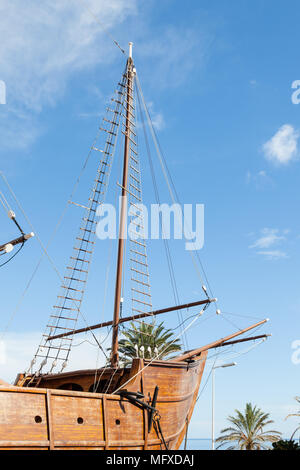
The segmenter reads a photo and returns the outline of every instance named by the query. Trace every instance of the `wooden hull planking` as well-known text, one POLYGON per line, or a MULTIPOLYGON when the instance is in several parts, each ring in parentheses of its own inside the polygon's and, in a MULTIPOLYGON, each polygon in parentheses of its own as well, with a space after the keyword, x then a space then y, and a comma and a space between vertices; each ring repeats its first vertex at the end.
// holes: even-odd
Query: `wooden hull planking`
MULTIPOLYGON (((149 411, 132 403, 126 398, 110 393, 97 393, 58 389, 56 382, 45 375, 38 388, 0 385, 0 449, 90 450, 159 450, 165 448, 156 426, 152 425, 150 433, 148 431, 149 411)), ((155 387, 160 387, 155 408, 159 411, 161 428, 165 442, 170 450, 178 450, 182 442, 195 405, 207 355, 206 350, 196 361, 188 362, 148 361, 134 360, 129 375, 124 374, 116 381, 128 391, 142 392, 146 403, 151 404, 155 387)), ((65 380, 86 382, 85 388, 89 387, 88 378, 90 374, 65 373, 65 380)))

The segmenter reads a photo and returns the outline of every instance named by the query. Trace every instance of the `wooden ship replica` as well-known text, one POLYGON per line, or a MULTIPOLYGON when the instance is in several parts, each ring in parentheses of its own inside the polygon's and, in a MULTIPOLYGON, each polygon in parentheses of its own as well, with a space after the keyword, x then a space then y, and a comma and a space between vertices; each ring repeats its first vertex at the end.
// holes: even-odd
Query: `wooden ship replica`
MULTIPOLYGON (((218 340, 166 359, 161 359, 161 351, 157 351, 149 358, 135 357, 129 366, 121 366, 118 349, 120 326, 130 321, 139 321, 169 312, 198 307, 202 309, 199 315, 216 299, 209 297, 204 287, 205 299, 153 311, 152 306, 145 240, 132 238, 130 253, 132 260, 132 280, 133 284, 132 315, 125 317, 121 316, 124 242, 126 207, 122 204, 119 228, 116 278, 113 319, 109 321, 79 329, 75 328, 80 312, 96 235, 96 211, 103 198, 108 183, 117 134, 120 127, 124 137, 123 179, 120 190, 123 197, 129 196, 131 207, 141 202, 141 188, 140 169, 135 136, 137 131, 135 120, 135 92, 139 85, 132 57, 132 47, 131 42, 126 67, 107 115, 104 119, 106 140, 105 146, 101 149, 93 145, 91 151, 100 156, 96 179, 82 219, 82 223, 59 295, 42 341, 27 372, 18 375, 13 386, 0 379, 0 449, 49 450, 65 449, 126 450, 175 450, 180 448, 192 416, 209 350, 241 341, 247 341, 268 336, 264 335, 233 340, 238 336, 263 324, 267 319, 218 340), (64 371, 67 365, 74 335, 85 331, 90 332, 108 326, 112 328, 112 345, 109 363, 98 369, 64 371)), ((27 238, 22 231, 21 239, 17 239, 10 244, 24 243, 27 238)), ((11 248, 6 245, 0 246, 0 253, 11 248)))

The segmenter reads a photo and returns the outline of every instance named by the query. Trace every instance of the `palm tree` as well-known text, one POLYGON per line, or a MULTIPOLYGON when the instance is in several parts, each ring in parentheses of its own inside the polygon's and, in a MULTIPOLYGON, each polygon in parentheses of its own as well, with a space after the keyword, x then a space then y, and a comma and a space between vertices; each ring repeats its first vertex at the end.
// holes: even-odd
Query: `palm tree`
MULTIPOLYGON (((288 417, 295 416, 300 417, 300 409, 298 412, 287 415, 285 419, 290 418, 288 417)), ((297 431, 300 429, 300 426, 298 426, 293 433, 291 437, 291 441, 292 440, 297 431)), ((296 396, 295 399, 300 405, 300 397, 296 396)))
POLYGON ((225 434, 221 436, 215 441, 221 443, 219 448, 228 443, 234 444, 227 449, 229 450, 258 450, 267 449, 270 447, 265 443, 270 442, 275 442, 279 440, 281 433, 273 430, 264 431, 265 427, 274 422, 269 419, 269 414, 264 412, 255 406, 253 407, 251 403, 247 403, 244 413, 240 412, 239 410, 235 410, 235 416, 229 416, 228 421, 233 425, 220 431, 225 434))
POLYGON ((272 444, 273 450, 295 450, 300 451, 300 447, 298 443, 291 439, 289 440, 280 440, 272 444))
POLYGON ((150 359, 158 356, 159 359, 165 358, 170 355, 170 354, 181 350, 181 346, 178 339, 174 339, 174 334, 170 329, 166 329, 163 325, 163 322, 157 326, 143 322, 136 326, 132 321, 129 329, 123 331, 123 337, 119 342, 119 352, 123 357, 123 362, 126 364, 130 363, 131 359, 135 357, 150 359))

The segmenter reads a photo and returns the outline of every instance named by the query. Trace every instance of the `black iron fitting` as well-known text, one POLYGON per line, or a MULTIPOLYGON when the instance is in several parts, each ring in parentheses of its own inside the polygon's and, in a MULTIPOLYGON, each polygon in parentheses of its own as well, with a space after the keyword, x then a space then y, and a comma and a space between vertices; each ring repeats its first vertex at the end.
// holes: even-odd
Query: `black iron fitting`
POLYGON ((133 404, 144 409, 149 410, 147 411, 154 413, 152 414, 157 413, 157 411, 154 407, 143 401, 139 398, 144 398, 144 395, 139 392, 131 392, 126 390, 122 390, 117 393, 117 394, 124 398, 126 398, 133 404))

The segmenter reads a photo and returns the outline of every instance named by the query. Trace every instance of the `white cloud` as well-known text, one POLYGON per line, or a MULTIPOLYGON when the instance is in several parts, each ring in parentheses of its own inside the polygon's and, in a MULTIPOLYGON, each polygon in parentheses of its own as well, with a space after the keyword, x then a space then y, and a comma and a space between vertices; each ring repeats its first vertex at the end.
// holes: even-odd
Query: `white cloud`
POLYGON ((152 119, 152 121, 154 128, 158 130, 158 131, 163 129, 165 126, 165 121, 162 113, 155 113, 152 119))
POLYGON ((251 245, 250 248, 268 248, 285 239, 286 237, 283 235, 278 235, 279 231, 278 229, 263 228, 261 231, 262 236, 257 239, 254 244, 251 245))
POLYGON ((159 131, 163 129, 165 126, 165 121, 162 113, 160 112, 155 111, 153 102, 148 102, 147 106, 150 114, 153 125, 154 128, 159 131))
POLYGON ((263 145, 263 150, 266 158, 276 164, 282 165, 287 164, 298 156, 298 141, 300 134, 293 126, 289 124, 285 124, 279 128, 272 138, 263 145))
POLYGON ((247 171, 246 176, 246 183, 249 184, 254 184, 257 189, 263 189, 273 184, 273 182, 271 178, 265 170, 260 170, 260 171, 252 173, 249 171, 247 171))
MULTIPOLYGON (((116 39, 129 36, 125 26, 137 16, 138 9, 143 3, 135 0, 45 0, 39 3, 35 0, 1 0, 0 5, 0 33, 3 40, 0 44, 0 79, 5 81, 7 90, 7 105, 3 105, 0 110, 0 129, 1 149, 12 148, 27 149, 43 131, 37 115, 45 106, 54 106, 64 93, 69 79, 80 71, 89 69, 98 64, 112 64, 121 54, 106 33, 111 33, 116 39), (101 25, 94 18, 99 18, 101 25), (95 17, 91 16, 90 11, 94 13, 95 17)), ((137 43, 134 53, 138 62, 143 64, 142 80, 146 80, 156 87, 173 87, 182 84, 196 68, 203 67, 215 37, 196 26, 165 27, 154 35, 150 29, 148 15, 140 8, 139 22, 135 24, 132 33, 137 43)), ((163 129, 165 122, 161 112, 156 112, 152 119, 157 130, 163 129)), ((87 118, 98 111, 98 108, 79 110, 78 117, 87 118)))
MULTIPOLYGON (((134 20, 141 2, 136 0, 45 0, 39 3, 35 0, 2 0, 0 4, 0 36, 5 39, 0 44, 0 79, 5 81, 7 90, 7 104, 0 109, 0 136, 2 149, 9 147, 27 148, 43 130, 39 125, 38 114, 45 106, 54 106, 64 93, 69 79, 76 73, 93 67, 97 64, 111 64, 121 54, 106 33, 110 33, 118 39, 123 36, 128 37, 128 33, 122 25, 126 21, 134 20), (100 26, 94 18, 100 19, 100 26), (114 27, 118 31, 115 36, 114 27), (91 16, 90 11, 96 16, 91 16)), ((137 40, 137 46, 134 50, 138 62, 143 64, 143 78, 151 77, 151 85, 167 87, 181 85, 190 73, 203 65, 214 38, 197 27, 167 27, 153 35, 148 24, 148 17, 145 13, 140 15, 138 23, 133 30, 133 35, 137 40)), ((164 116, 158 111, 153 118, 156 129, 164 128, 164 116)), ((83 110, 81 117, 87 118, 99 109, 83 110)))
POLYGON ((269 260, 275 260, 283 258, 287 258, 287 254, 283 250, 279 249, 273 249, 277 245, 282 244, 287 238, 289 231, 288 229, 281 231, 277 229, 263 228, 259 237, 253 244, 248 247, 251 249, 255 249, 257 254, 263 256, 269 260))
MULTIPOLYGON (((20 333, 12 332, 6 334, 4 340, 0 342, 0 365, 1 367, 0 378, 10 383, 14 381, 18 373, 23 372, 28 368, 39 344, 41 339, 41 332, 32 332, 20 333)), ((104 362, 102 353, 99 357, 101 360, 97 364, 97 355, 98 347, 94 346, 87 342, 79 344, 88 337, 80 335, 77 340, 75 339, 68 366, 66 370, 73 370, 93 368, 102 366, 104 362)), ((105 343, 104 348, 110 345, 105 343)), ((92 342, 90 335, 88 339, 92 342)))
POLYGON ((77 114, 77 117, 85 119, 93 118, 100 118, 102 115, 102 113, 98 112, 81 112, 77 114))
POLYGON ((12 106, 6 105, 0 114, 0 140, 2 149, 13 149, 22 150, 31 146, 42 131, 40 126, 38 124, 35 114, 24 111, 21 106, 12 106))
POLYGON ((0 7, 0 15, 2 19, 0 26, 1 37, 6 39, 0 43, 0 67, 2 78, 6 81, 8 100, 12 94, 28 107, 38 109, 45 103, 52 103, 63 90, 67 78, 75 71, 102 62, 106 62, 113 59, 118 51, 106 38, 102 28, 95 21, 93 17, 85 7, 84 3, 99 17, 107 30, 113 26, 122 22, 126 16, 135 12, 136 0, 112 0, 108 2, 104 0, 46 0, 41 3, 32 0, 26 1, 26 7, 22 0, 2 0, 0 7))
POLYGON ((265 256, 266 258, 271 260, 275 260, 288 257, 286 256, 288 255, 284 252, 280 250, 271 250, 267 251, 258 251, 257 254, 265 256))
POLYGON ((201 31, 197 28, 189 27, 176 28, 170 26, 159 34, 156 34, 155 38, 148 36, 136 51, 137 55, 146 60, 144 71, 140 75, 143 83, 143 77, 150 77, 152 86, 164 88, 176 87, 182 84, 186 79, 188 75, 198 67, 202 67, 205 62, 213 40, 213 36, 201 31))
POLYGON ((127 17, 136 13, 137 0, 48 0, 42 2, 17 0, 2 0, 0 4, 0 35, 3 40, 0 43, 0 78, 5 81, 7 90, 7 105, 1 106, 0 123, 2 148, 9 146, 23 147, 30 144, 38 132, 32 118, 46 105, 54 105, 64 92, 67 81, 76 71, 82 70, 100 63, 109 63, 120 53, 107 36, 103 28, 97 23, 84 4, 99 18, 107 31, 123 22, 127 17))

